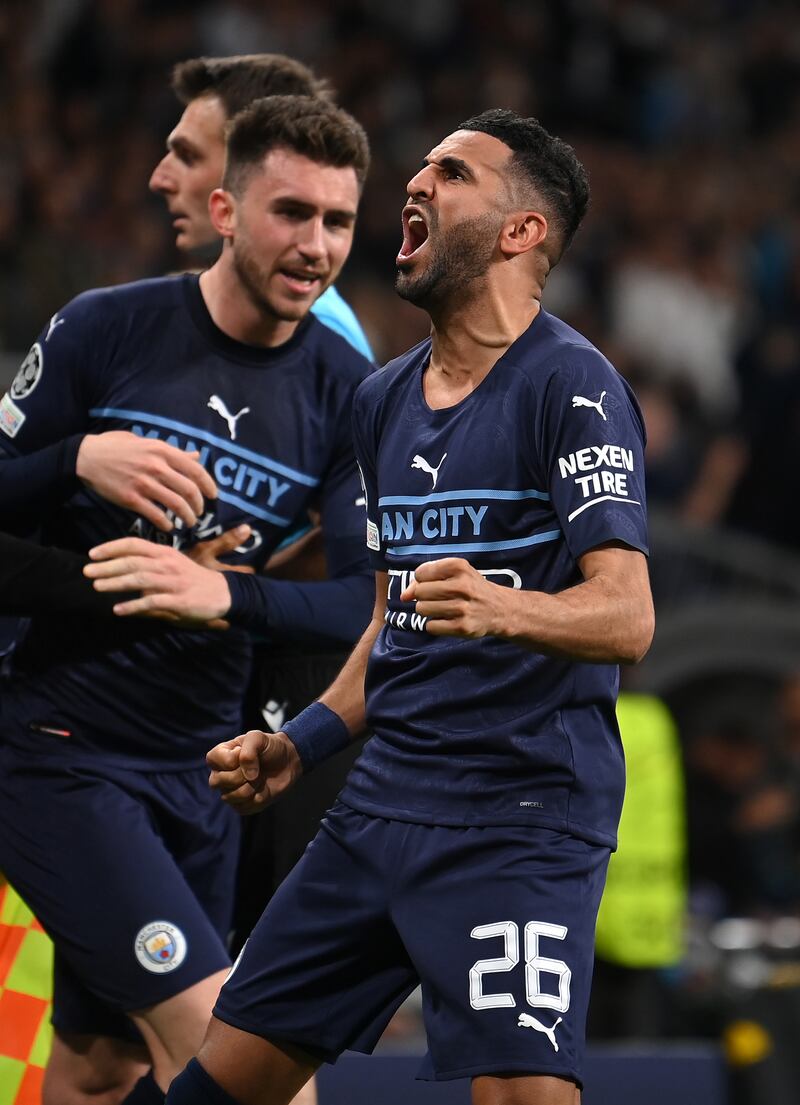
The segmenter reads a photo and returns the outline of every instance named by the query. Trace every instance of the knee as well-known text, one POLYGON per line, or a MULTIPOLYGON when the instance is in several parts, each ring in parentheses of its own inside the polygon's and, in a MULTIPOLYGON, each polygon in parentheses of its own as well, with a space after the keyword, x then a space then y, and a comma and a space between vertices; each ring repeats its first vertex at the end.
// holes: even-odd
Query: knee
POLYGON ((60 1080, 45 1078, 42 1088, 41 1105, 121 1105, 135 1084, 138 1076, 134 1075, 131 1079, 121 1082, 97 1084, 90 1089, 77 1085, 66 1084, 60 1080))
POLYGON ((56 1032, 42 1087, 41 1105, 119 1105, 150 1066, 147 1057, 142 1047, 107 1038, 72 1035, 65 1036, 56 1032))

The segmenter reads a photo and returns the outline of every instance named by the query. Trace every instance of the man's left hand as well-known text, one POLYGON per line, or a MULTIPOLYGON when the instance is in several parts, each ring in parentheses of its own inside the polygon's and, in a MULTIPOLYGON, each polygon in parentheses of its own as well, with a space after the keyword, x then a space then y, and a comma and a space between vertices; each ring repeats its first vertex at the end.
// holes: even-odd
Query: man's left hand
POLYGON ((491 583, 465 560, 460 558, 445 558, 421 564, 415 571, 413 581, 400 595, 401 601, 416 601, 416 614, 428 618, 425 628, 431 635, 451 635, 470 638, 499 634, 504 620, 504 600, 508 589, 491 583))
POLYGON ((229 570, 247 574, 254 574, 254 568, 249 565, 231 565, 220 560, 222 556, 234 551, 250 537, 252 532, 251 527, 245 523, 226 531, 219 536, 202 541, 184 550, 184 555, 203 567, 217 571, 229 570))
POLYGON ((103 592, 122 592, 141 591, 141 597, 119 603, 113 608, 116 614, 125 616, 136 615, 209 625, 214 628, 226 628, 227 624, 222 620, 230 607, 231 597, 227 582, 221 572, 204 567, 170 546, 160 545, 138 538, 123 538, 100 545, 90 550, 91 563, 84 567, 84 574, 93 581, 94 589, 103 592))

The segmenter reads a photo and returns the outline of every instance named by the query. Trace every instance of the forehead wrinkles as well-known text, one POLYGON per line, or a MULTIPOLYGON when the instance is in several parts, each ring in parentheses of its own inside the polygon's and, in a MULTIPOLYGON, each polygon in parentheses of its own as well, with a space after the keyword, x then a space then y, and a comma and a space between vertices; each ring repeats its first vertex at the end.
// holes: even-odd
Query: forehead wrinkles
POLYGON ((427 160, 436 164, 448 157, 458 158, 469 166, 476 178, 477 182, 488 190, 495 187, 499 201, 503 202, 512 199, 513 191, 511 168, 512 152, 506 144, 493 136, 477 131, 456 131, 449 135, 429 153, 427 160))

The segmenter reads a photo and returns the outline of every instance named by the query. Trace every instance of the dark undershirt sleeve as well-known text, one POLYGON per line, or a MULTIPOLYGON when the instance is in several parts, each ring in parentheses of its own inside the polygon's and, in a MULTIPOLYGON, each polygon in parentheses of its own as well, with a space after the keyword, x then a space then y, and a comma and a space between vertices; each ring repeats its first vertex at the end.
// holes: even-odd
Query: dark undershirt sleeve
POLYGON ((226 572, 232 599, 231 609, 226 616, 232 623, 245 627, 258 634, 279 636, 283 639, 302 640, 324 638, 349 644, 355 643, 364 631, 374 604, 374 579, 366 573, 340 579, 316 582, 291 582, 234 572, 226 572))
POLYGON ((40 510, 49 500, 66 497, 79 487, 80 483, 75 473, 78 450, 85 435, 76 434, 30 454, 2 460, 0 464, 0 508, 5 512, 19 513, 36 508, 40 510))
POLYGON ((97 592, 81 571, 88 558, 74 551, 39 546, 35 543, 0 533, 0 615, 24 616, 59 614, 114 618, 112 606, 130 596, 97 592))

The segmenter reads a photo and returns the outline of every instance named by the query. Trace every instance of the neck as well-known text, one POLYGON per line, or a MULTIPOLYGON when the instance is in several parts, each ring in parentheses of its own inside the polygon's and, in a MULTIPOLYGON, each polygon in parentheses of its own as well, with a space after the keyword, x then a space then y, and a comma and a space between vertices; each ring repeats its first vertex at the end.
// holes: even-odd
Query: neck
POLYGON ((539 289, 535 293, 535 299, 527 289, 497 287, 485 282, 467 297, 440 306, 431 311, 432 335, 431 373, 453 388, 461 388, 465 394, 477 387, 504 353, 528 328, 540 310, 539 289))
POLYGON ((242 282, 236 269, 229 249, 223 249, 222 254, 214 265, 200 276, 200 290, 209 313, 215 325, 229 337, 244 344, 266 347, 275 347, 285 344, 294 334, 301 320, 287 320, 279 318, 264 305, 256 301, 249 289, 242 282))

